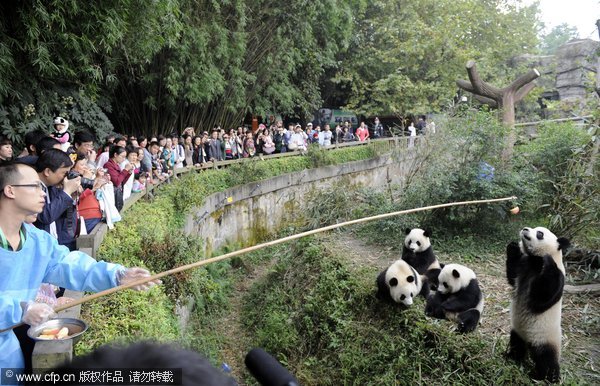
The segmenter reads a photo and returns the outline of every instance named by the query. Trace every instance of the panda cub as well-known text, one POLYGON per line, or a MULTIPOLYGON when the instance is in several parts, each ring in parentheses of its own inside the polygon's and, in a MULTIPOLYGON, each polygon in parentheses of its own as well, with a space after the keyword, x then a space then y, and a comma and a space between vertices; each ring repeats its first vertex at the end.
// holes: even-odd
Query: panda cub
POLYGON ((377 292, 376 297, 381 300, 399 303, 409 306, 413 304, 413 298, 420 294, 426 298, 430 290, 427 285, 423 285, 423 279, 412 266, 400 259, 393 263, 379 274, 377 278, 377 292))
POLYGON ((432 317, 451 320, 457 322, 457 330, 464 333, 474 331, 478 324, 483 308, 484 301, 475 273, 470 269, 462 265, 456 264, 448 264, 444 266, 439 275, 439 285, 437 291, 428 297, 425 310, 425 314, 432 317))
POLYGON ((561 345, 561 307, 565 270, 562 259, 563 252, 569 245, 569 240, 555 236, 551 231, 543 227, 523 228, 520 232, 520 243, 512 242, 508 244, 506 265, 508 282, 513 288, 511 307, 511 332, 507 356, 513 360, 523 361, 529 349, 535 367, 531 377, 535 379, 543 379, 553 382, 558 382, 560 378, 559 364, 561 345))
POLYGON ((430 239, 431 231, 415 228, 413 229, 406 229, 406 236, 404 242, 402 255, 401 259, 405 261, 412 267, 420 274, 425 276, 434 290, 437 284, 437 277, 442 267, 434 254, 430 239))

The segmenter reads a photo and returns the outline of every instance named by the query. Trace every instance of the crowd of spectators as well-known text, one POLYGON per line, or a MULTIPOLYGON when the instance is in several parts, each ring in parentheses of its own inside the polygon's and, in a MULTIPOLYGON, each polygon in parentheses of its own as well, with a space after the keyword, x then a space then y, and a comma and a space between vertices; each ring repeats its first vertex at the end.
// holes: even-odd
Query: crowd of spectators
MULTIPOLYGON (((217 125, 210 131, 197 132, 192 126, 184 129, 182 135, 148 137, 131 135, 109 135, 99 147, 95 143, 95 137, 87 131, 77 131, 65 150, 65 141, 41 130, 30 132, 24 137, 25 147, 19 155, 13 154, 12 142, 5 136, 0 137, 0 162, 14 161, 34 167, 45 187, 47 204, 35 220, 35 226, 50 233, 62 244, 73 250, 77 236, 82 233, 87 234, 104 219, 111 225, 120 219, 119 213, 132 194, 144 191, 148 185, 157 184, 177 176, 176 169, 193 166, 203 166, 216 161, 240 159, 289 152, 305 152, 312 143, 326 148, 339 143, 363 141, 384 136, 383 126, 377 117, 370 129, 363 121, 356 129, 347 122, 340 122, 333 131, 328 123, 322 127, 309 122, 304 126, 292 123, 285 127, 282 121, 275 122, 269 127, 259 123, 254 129, 242 126, 226 130, 217 125)), ((63 133, 68 124, 68 120, 58 117, 54 121, 54 131, 63 133)))

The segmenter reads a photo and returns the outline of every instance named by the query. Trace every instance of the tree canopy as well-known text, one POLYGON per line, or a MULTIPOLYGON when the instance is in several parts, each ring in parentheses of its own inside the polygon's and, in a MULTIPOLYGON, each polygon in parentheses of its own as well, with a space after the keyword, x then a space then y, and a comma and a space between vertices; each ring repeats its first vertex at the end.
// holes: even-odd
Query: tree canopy
POLYGON ((555 54, 556 50, 562 45, 573 39, 577 39, 579 36, 577 28, 566 23, 562 23, 552 28, 551 31, 546 34, 542 35, 540 42, 540 49, 543 54, 551 55, 555 54))
POLYGON ((349 107, 358 112, 366 114, 402 113, 408 111, 430 112, 440 110, 456 93, 455 80, 464 73, 464 67, 467 61, 472 59, 482 64, 481 74, 492 82, 502 82, 515 75, 507 63, 510 58, 533 49, 537 42, 537 3, 527 7, 519 6, 518 2, 499 0, 422 0, 417 2, 405 0, 382 0, 370 2, 364 15, 356 24, 350 48, 342 54, 342 63, 332 80, 347 90, 349 107))
POLYGON ((217 124, 227 128, 239 124, 247 113, 262 115, 272 112, 304 119, 324 104, 351 108, 363 114, 438 111, 456 92, 455 79, 462 74, 467 59, 477 60, 481 65, 482 76, 491 81, 509 79, 514 72, 506 63, 511 56, 532 50, 536 45, 537 5, 521 7, 518 0, 313 0, 228 0, 220 1, 170 0, 114 0, 95 2, 31 0, 30 2, 0 2, 0 131, 14 140, 36 128, 50 129, 51 116, 61 115, 74 122, 74 127, 88 129, 101 136, 112 130, 142 134, 169 133, 190 125, 207 129, 217 124))

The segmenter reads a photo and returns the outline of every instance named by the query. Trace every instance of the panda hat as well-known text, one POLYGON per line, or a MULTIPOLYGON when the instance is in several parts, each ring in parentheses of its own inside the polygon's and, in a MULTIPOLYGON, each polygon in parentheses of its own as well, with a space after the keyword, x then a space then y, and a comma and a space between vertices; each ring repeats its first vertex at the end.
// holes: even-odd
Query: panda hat
POLYGON ((69 121, 59 116, 56 116, 53 121, 53 125, 55 126, 59 124, 65 125, 64 129, 62 130, 67 130, 69 126, 69 121))

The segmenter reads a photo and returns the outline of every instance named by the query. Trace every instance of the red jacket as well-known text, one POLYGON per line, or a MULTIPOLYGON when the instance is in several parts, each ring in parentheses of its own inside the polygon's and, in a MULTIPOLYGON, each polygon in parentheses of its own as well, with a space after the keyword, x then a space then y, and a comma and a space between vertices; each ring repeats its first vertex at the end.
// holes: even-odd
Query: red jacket
POLYGON ((125 170, 121 170, 120 166, 115 162, 111 158, 104 166, 107 170, 110 176, 112 184, 116 187, 122 186, 125 181, 130 177, 130 171, 125 170))
POLYGON ((79 215, 87 219, 91 219, 102 218, 102 214, 100 209, 100 205, 93 191, 89 189, 85 189, 81 194, 79 198, 78 205, 78 209, 79 215))

